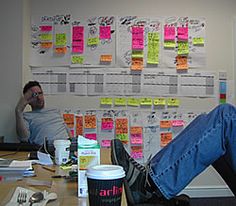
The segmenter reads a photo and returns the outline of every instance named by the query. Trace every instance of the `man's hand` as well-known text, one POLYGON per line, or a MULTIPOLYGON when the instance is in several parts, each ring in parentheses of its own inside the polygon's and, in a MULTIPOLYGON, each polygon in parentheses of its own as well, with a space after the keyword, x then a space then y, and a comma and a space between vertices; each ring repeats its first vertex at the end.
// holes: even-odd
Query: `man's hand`
POLYGON ((32 93, 33 95, 32 91, 28 90, 19 100, 16 107, 16 112, 21 113, 22 113, 27 105, 28 104, 34 101, 34 97, 32 97, 32 93))

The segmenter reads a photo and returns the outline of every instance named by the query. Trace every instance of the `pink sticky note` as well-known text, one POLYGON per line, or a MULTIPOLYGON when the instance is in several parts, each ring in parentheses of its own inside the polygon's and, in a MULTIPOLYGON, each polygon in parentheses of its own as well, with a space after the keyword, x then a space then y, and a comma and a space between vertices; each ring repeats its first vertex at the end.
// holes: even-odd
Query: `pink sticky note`
POLYGON ((172 126, 175 127, 180 127, 184 126, 184 120, 172 120, 172 126))
POLYGON ((52 26, 48 25, 44 25, 40 26, 40 31, 45 32, 53 31, 52 30, 52 26))
POLYGON ((112 130, 114 126, 113 121, 111 118, 104 118, 103 120, 102 118, 101 129, 104 130, 112 130))
POLYGON ((130 137, 131 144, 143 144, 142 134, 140 133, 136 134, 131 134, 130 137))
POLYGON ((188 27, 179 27, 177 28, 177 32, 178 40, 180 40, 187 41, 188 39, 188 27))
POLYGON ((167 41, 174 41, 175 39, 175 27, 173 26, 165 26, 164 29, 164 40, 167 41))
POLYGON ((111 37, 111 31, 110 26, 100 26, 99 29, 100 35, 100 39, 110 39, 111 37))
POLYGON ((85 136, 87 138, 93 140, 97 140, 96 133, 86 133, 85 136))
POLYGON ((131 151, 131 157, 134 159, 140 159, 144 156, 143 155, 142 151, 137 151, 139 152, 135 151, 131 151))
POLYGON ((72 52, 75 53, 83 53, 84 51, 84 43, 81 39, 81 41, 73 41, 72 44, 72 52))
POLYGON ((84 27, 82 26, 73 26, 72 31, 72 41, 79 40, 84 40, 84 27))
POLYGON ((102 147, 110 147, 111 145, 111 140, 102 140, 101 143, 102 147))
POLYGON ((142 27, 132 27, 132 49, 136 50, 135 49, 141 50, 144 49, 144 28, 142 27))

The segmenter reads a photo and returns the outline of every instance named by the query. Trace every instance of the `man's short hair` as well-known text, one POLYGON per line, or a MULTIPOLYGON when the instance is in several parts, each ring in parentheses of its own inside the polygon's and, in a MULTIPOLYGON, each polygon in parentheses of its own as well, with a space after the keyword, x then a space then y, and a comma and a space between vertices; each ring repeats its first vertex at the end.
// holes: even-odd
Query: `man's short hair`
POLYGON ((37 86, 41 88, 41 86, 38 81, 30 81, 26 84, 25 85, 23 89, 23 94, 24 94, 31 88, 35 86, 37 86))

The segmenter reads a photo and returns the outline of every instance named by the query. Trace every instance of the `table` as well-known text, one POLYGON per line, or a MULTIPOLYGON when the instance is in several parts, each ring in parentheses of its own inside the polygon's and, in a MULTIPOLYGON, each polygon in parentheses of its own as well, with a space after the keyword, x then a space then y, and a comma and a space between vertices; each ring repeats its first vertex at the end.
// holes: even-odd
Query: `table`
MULTIPOLYGON (((46 170, 40 165, 33 165, 37 177, 30 177, 30 179, 48 181, 52 181, 52 187, 42 186, 31 186, 26 183, 29 178, 22 178, 24 180, 1 183, 0 190, 0 198, 1 202, 0 205, 4 205, 8 201, 11 199, 11 195, 13 194, 16 187, 19 186, 24 187, 28 189, 35 190, 46 190, 49 192, 53 192, 57 193, 58 197, 57 201, 52 201, 48 203, 48 206, 69 205, 76 205, 85 206, 89 205, 88 198, 79 198, 77 194, 77 181, 73 181, 62 178, 51 178, 51 176, 59 173, 61 169, 55 165, 51 167, 57 171, 54 172, 46 170)), ((4 157, 4 158, 9 159, 26 160, 29 152, 19 152, 15 153, 11 151, 0 151, 0 156, 4 154, 12 154, 4 157)), ((101 164, 111 164, 110 157, 110 149, 101 148, 101 164)), ((122 202, 122 206, 126 206, 127 205, 124 192, 123 190, 122 202)))

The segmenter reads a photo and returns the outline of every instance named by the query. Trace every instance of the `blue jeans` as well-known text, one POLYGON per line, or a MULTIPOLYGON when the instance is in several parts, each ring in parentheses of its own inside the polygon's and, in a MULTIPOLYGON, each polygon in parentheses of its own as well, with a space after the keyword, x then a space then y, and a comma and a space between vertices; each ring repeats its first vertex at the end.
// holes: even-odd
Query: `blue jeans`
POLYGON ((236 108, 230 104, 218 105, 214 110, 213 110, 207 114, 200 115, 194 120, 173 140, 165 147, 153 157, 150 163, 150 176, 161 192, 167 199, 169 199, 175 196, 189 184, 191 180, 204 170, 216 160, 224 155, 235 173, 236 173, 236 108))

